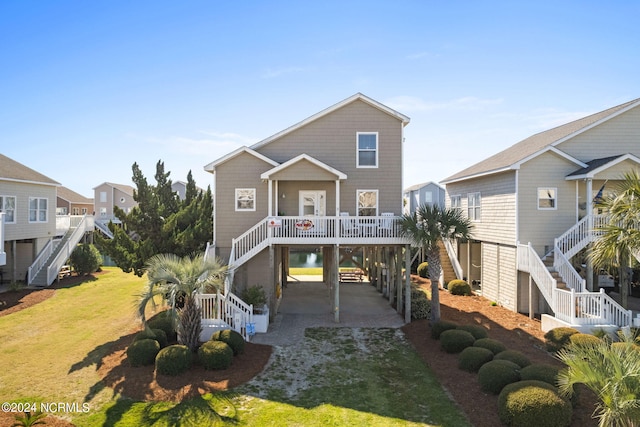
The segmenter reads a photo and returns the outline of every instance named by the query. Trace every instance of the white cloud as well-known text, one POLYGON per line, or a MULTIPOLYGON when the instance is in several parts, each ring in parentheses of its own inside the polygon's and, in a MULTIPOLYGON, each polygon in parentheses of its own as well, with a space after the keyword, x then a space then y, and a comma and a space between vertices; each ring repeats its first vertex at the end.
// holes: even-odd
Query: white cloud
POLYGON ((464 97, 440 103, 427 102, 420 98, 409 96, 399 96, 387 100, 385 104, 399 111, 405 112, 418 111, 434 112, 435 111, 460 111, 479 110, 490 106, 502 104, 503 99, 483 99, 475 97, 464 97))

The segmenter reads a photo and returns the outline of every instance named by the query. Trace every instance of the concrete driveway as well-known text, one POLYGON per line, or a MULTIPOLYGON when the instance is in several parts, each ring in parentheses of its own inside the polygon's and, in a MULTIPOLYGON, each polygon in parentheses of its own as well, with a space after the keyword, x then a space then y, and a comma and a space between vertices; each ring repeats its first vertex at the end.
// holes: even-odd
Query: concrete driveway
POLYGON ((255 343, 286 346, 295 344, 301 341, 304 336, 304 330, 309 327, 344 327, 397 328, 404 325, 404 318, 393 309, 386 298, 367 282, 359 283, 340 283, 340 323, 335 323, 332 308, 333 301, 330 295, 328 287, 322 282, 305 282, 301 281, 288 284, 284 290, 282 302, 273 322, 269 326, 268 333, 258 333, 250 340, 255 343))

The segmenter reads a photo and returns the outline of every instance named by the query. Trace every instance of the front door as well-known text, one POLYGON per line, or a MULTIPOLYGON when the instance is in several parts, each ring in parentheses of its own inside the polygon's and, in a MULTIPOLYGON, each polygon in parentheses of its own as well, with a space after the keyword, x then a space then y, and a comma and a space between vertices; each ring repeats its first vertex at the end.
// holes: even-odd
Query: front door
POLYGON ((299 215, 304 216, 326 216, 326 191, 320 190, 303 190, 299 192, 299 215))

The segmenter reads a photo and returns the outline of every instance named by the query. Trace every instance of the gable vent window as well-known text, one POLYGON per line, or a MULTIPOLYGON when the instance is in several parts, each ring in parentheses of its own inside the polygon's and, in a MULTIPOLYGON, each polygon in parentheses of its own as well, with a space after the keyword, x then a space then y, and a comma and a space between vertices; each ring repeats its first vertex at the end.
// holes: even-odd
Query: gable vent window
POLYGON ((364 132, 357 132, 357 168, 378 168, 378 132, 372 132, 366 133, 364 132))

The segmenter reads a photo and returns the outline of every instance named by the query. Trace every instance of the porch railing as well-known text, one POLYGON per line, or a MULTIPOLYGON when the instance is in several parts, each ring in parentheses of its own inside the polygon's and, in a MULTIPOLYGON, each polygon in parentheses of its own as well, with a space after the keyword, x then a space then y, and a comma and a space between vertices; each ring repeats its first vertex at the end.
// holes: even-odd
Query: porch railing
POLYGON ((569 290, 555 289, 556 307, 555 313, 557 318, 573 325, 616 325, 620 326, 627 325, 631 325, 632 319, 632 311, 624 309, 614 300, 605 293, 603 288, 598 292, 577 292, 573 290, 569 290))
POLYGON ((223 322, 231 328, 241 334, 246 340, 250 340, 249 330, 246 325, 253 322, 253 306, 245 303, 234 294, 229 292, 225 295, 218 292, 215 294, 200 294, 196 296, 196 300, 201 309, 202 315, 202 320, 217 320, 223 322))

